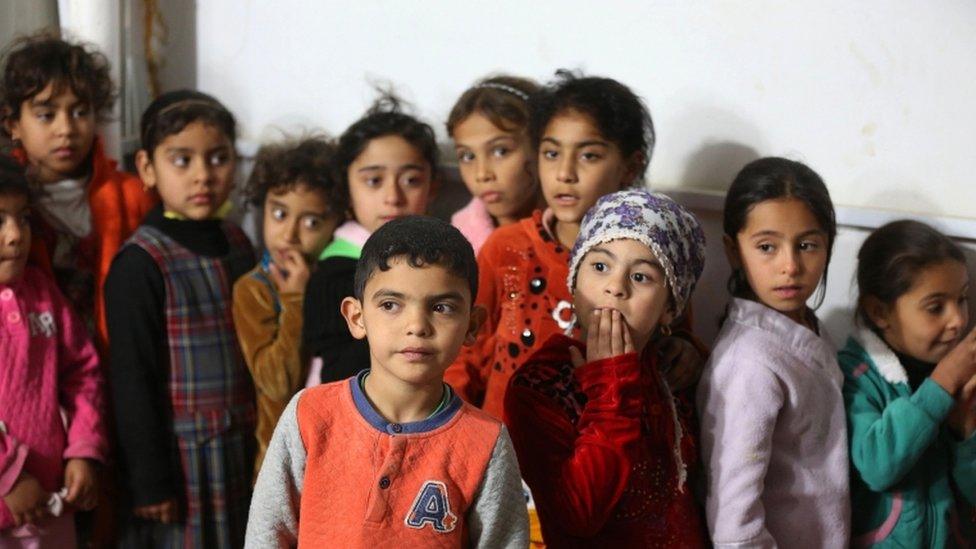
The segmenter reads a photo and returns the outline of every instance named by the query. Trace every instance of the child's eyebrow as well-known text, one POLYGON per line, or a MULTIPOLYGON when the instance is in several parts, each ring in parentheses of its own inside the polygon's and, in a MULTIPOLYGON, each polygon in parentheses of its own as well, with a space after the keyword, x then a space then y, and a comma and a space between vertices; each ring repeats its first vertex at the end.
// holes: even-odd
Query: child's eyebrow
POLYGON ((357 168, 357 172, 373 171, 378 170, 382 170, 386 168, 386 166, 384 165, 368 165, 370 166, 365 166, 358 169, 357 168))
POLYGON ((606 255, 612 259, 616 259, 616 255, 609 251, 601 247, 595 247, 591 249, 591 253, 601 253, 606 255))
POLYGON ((435 295, 428 298, 428 301, 441 301, 448 300, 461 301, 465 298, 460 292, 456 291, 452 291, 439 294, 435 295))
POLYGON ((411 164, 406 164, 399 166, 399 170, 403 171, 408 170, 413 170, 424 171, 426 168, 426 166, 421 164, 417 164, 409 163, 411 164))
POLYGON ((373 294, 372 299, 375 300, 385 298, 389 298, 402 299, 406 298, 404 293, 388 289, 380 289, 373 294))
MULTIPOLYGON (((597 146, 609 148, 610 144, 608 141, 596 139, 586 140, 574 143, 571 144, 577 148, 581 148, 591 146, 597 146)), ((541 139, 541 141, 551 143, 558 146, 563 144, 560 141, 552 137, 546 136, 541 139)))

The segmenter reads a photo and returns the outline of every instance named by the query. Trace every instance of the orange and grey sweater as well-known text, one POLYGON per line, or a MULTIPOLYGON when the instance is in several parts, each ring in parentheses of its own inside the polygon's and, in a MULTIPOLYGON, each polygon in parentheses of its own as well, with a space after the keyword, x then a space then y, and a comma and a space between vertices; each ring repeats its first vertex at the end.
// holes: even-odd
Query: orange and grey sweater
POLYGON ((277 425, 255 486, 247 529, 246 547, 460 547, 525 548, 528 544, 528 525, 517 462, 507 431, 499 422, 450 393, 448 403, 426 420, 401 424, 388 422, 372 407, 359 380, 359 376, 301 391, 290 401, 277 425))

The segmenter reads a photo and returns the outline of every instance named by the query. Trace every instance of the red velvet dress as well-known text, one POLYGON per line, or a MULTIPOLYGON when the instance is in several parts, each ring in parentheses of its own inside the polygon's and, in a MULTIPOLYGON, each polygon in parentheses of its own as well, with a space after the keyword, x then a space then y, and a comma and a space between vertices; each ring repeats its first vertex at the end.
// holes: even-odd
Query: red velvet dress
POLYGON ((554 336, 515 373, 505 397, 505 420, 514 443, 523 477, 532 490, 546 545, 557 549, 567 547, 708 547, 709 541, 701 508, 692 492, 699 464, 693 399, 688 395, 672 396, 658 369, 653 351, 644 353, 643 359, 632 353, 573 367, 568 351, 571 345, 586 353, 584 344, 564 336, 554 336))

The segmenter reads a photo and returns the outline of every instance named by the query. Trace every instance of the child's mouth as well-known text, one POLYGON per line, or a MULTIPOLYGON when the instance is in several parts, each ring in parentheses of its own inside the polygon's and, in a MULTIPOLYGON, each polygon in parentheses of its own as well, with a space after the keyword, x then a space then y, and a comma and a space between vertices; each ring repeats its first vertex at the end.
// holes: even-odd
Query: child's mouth
POLYGON ((795 298, 800 294, 802 290, 802 286, 796 285, 792 285, 790 286, 785 286, 777 287, 773 289, 773 293, 778 297, 782 299, 791 299, 795 298))
POLYGON ((555 195, 554 199, 557 205, 566 206, 571 206, 576 205, 579 201, 579 197, 569 194, 564 193, 555 195))
POLYGON ((424 348, 405 348, 400 351, 400 354, 404 356, 408 362, 421 362, 426 360, 434 354, 430 349, 424 348))
POLYGON ((482 201, 489 204, 493 204, 501 201, 502 196, 500 192, 496 191, 490 191, 484 193, 480 195, 482 201))
POLYGON ((72 157, 74 153, 74 148, 69 146, 64 147, 59 147, 53 150, 54 158, 62 159, 66 159, 72 157))
POLYGON ((210 205, 213 201, 213 196, 209 193, 201 193, 199 194, 192 195, 188 198, 190 203, 196 205, 210 205))

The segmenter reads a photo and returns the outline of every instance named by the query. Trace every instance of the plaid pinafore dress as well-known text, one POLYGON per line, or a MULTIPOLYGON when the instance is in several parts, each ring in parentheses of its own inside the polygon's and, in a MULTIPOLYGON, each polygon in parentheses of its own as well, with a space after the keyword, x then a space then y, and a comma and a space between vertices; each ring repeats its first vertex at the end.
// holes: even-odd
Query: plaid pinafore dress
POLYGON ((175 439, 185 487, 181 524, 174 526, 183 532, 167 532, 165 544, 189 548, 219 548, 243 546, 250 499, 255 446, 255 399, 253 385, 239 347, 231 312, 232 287, 236 278, 245 273, 229 272, 229 265, 253 264, 253 249, 239 226, 224 222, 223 227, 231 249, 224 257, 206 257, 192 252, 155 227, 142 225, 128 243, 139 246, 151 256, 159 268, 166 285, 165 320, 169 352, 169 393, 175 439))

